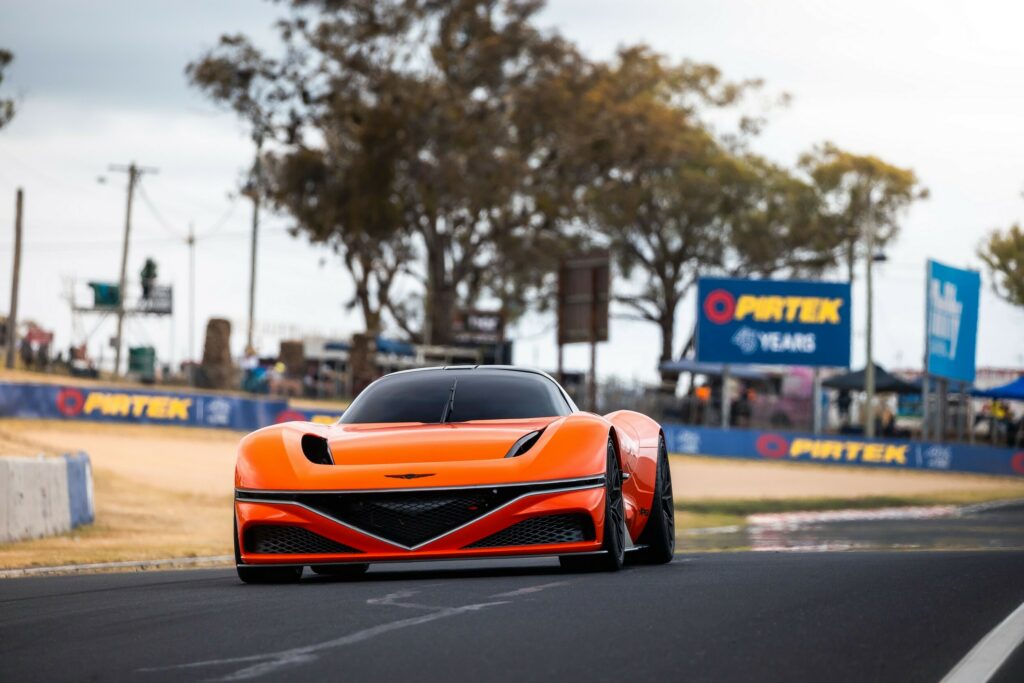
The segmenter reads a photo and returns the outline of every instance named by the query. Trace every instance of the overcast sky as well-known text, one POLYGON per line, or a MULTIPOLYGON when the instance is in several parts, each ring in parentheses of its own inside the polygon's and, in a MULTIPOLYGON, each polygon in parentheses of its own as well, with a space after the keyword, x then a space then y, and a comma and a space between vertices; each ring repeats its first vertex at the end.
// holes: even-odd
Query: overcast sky
MULTIPOLYGON (((68 282, 118 279, 126 176, 108 171, 108 164, 133 161, 160 169, 144 177, 135 210, 129 272, 134 279, 148 255, 158 259, 162 278, 176 285, 177 313, 172 321, 132 320, 126 336, 130 344, 150 342, 180 361, 188 352, 188 251, 183 239, 191 222, 200 238, 196 250, 195 354, 200 352, 203 326, 211 314, 234 320, 236 352, 243 343, 247 293, 249 203, 229 197, 251 159, 252 148, 237 121, 187 88, 183 67, 225 31, 243 31, 265 44, 273 39, 270 25, 280 8, 261 0, 146 2, 121 0, 0 2, 0 44, 17 55, 1 91, 19 98, 19 115, 0 134, 0 310, 8 308, 14 190, 26 191, 26 230, 20 314, 56 331, 61 348, 72 339, 72 315, 63 294, 68 282)), ((811 0, 551 0, 541 22, 576 40, 593 57, 607 57, 622 43, 644 41, 670 55, 715 63, 731 78, 764 77, 770 92, 790 92, 793 104, 776 114, 754 148, 780 162, 793 165, 799 153, 824 140, 916 170, 932 197, 913 208, 877 277, 876 344, 878 362, 897 367, 921 366, 925 259, 931 257, 955 266, 981 268, 974 251, 986 232, 1024 219, 1024 43, 1019 36, 1024 6, 997 0, 819 2, 811 0)), ((345 336, 361 327, 359 316, 342 308, 352 288, 336 257, 285 234, 282 220, 270 218, 261 232, 257 316, 262 352, 273 352, 278 338, 298 333, 345 336)), ((1024 366, 1024 312, 994 298, 986 276, 980 314, 978 366, 1024 366)), ((618 319, 599 355, 602 374, 653 381, 659 345, 655 327, 618 319)), ((513 329, 517 363, 552 368, 555 356, 553 319, 531 315, 513 329)), ((78 335, 92 334, 90 348, 95 356, 113 327, 83 315, 78 335)), ((863 291, 855 287, 854 364, 863 364, 863 291)), ((696 305, 686 301, 677 323, 682 337, 692 328, 696 305)), ((583 368, 588 354, 582 346, 567 350, 569 365, 583 368)))

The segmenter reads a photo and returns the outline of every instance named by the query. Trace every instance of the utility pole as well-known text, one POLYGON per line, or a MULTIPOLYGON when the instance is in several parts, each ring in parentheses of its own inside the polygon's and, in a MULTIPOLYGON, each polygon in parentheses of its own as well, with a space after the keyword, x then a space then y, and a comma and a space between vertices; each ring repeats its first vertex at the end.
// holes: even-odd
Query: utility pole
POLYGON ((866 335, 866 356, 867 360, 865 372, 866 409, 864 419, 864 433, 868 438, 875 436, 874 404, 876 391, 875 374, 875 368, 873 360, 873 275, 875 226, 869 217, 867 228, 866 244, 867 251, 866 286, 867 312, 866 335))
POLYGON ((194 223, 190 223, 187 241, 189 249, 189 310, 188 333, 188 351, 189 369, 188 376, 190 385, 193 383, 194 343, 195 305, 195 242, 194 223))
POLYGON ((127 281, 127 269, 129 242, 131 226, 131 215, 134 191, 139 178, 145 173, 157 173, 157 168, 141 168, 133 162, 127 166, 121 165, 110 165, 109 170, 113 172, 128 172, 127 198, 125 224, 119 282, 119 298, 117 314, 117 323, 114 374, 119 375, 122 349, 123 324, 126 310, 125 305, 127 281))
POLYGON ((23 190, 19 187, 16 192, 15 223, 15 243, 10 307, 7 325, 7 341, 6 368, 13 370, 15 363, 17 339, 18 296, 20 277, 20 269, 22 242, 23 190))
POLYGON ((260 200, 260 193, 262 188, 261 173, 261 152, 263 139, 261 135, 255 135, 256 153, 254 162, 250 190, 250 197, 253 203, 250 273, 246 350, 253 347, 254 329, 255 301, 257 257, 257 246, 260 200))

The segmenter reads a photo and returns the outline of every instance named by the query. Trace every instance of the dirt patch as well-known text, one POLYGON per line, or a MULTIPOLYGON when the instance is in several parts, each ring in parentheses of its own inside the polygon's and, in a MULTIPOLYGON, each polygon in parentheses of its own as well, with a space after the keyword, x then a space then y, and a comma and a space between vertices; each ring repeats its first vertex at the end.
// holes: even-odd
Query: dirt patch
POLYGON ((876 496, 921 496, 956 495, 974 502, 978 500, 1024 497, 1024 481, 991 476, 962 474, 899 471, 796 463, 766 463, 695 456, 672 456, 673 487, 677 498, 684 500, 734 499, 834 498, 841 499, 876 496))

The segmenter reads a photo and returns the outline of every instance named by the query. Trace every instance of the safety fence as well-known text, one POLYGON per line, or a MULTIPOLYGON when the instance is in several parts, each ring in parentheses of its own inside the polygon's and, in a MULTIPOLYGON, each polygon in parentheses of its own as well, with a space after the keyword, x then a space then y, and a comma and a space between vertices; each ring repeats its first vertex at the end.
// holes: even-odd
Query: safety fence
POLYGON ((947 471, 1024 477, 1024 452, 1006 448, 959 444, 903 441, 834 435, 818 435, 792 432, 710 428, 671 424, 663 425, 669 452, 766 461, 806 462, 842 466, 859 466, 885 469, 947 471))

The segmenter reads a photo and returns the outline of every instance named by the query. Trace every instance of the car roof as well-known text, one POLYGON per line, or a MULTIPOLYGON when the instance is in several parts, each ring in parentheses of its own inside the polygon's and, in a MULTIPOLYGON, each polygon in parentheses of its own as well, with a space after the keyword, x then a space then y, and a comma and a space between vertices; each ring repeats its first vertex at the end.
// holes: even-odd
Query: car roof
POLYGON ((499 371, 522 372, 540 375, 557 382, 552 376, 545 372, 537 369, 513 365, 483 364, 471 365, 465 364, 460 365, 434 366, 402 370, 390 373, 385 376, 404 374, 418 372, 440 372, 454 370, 466 371, 477 370, 487 371, 494 370, 499 371))
POLYGON ((575 413, 579 410, 575 403, 558 381, 546 372, 532 368, 510 365, 491 365, 479 364, 477 365, 463 365, 435 366, 409 369, 393 372, 380 377, 377 381, 393 376, 411 373, 441 372, 448 371, 491 371, 527 373, 541 376, 553 382, 575 413))

